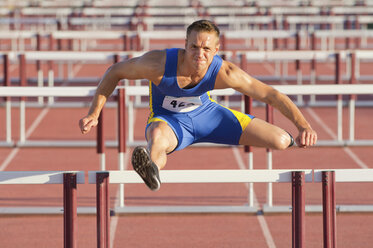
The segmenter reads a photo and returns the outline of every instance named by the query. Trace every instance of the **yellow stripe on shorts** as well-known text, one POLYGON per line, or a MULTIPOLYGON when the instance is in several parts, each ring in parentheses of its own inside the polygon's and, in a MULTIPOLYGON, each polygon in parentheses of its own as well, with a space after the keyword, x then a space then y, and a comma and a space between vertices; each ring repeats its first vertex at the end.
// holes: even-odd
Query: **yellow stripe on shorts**
POLYGON ((230 109, 226 107, 228 109, 233 113, 239 122, 241 126, 243 132, 245 130, 247 126, 251 121, 252 119, 245 114, 242 113, 238 111, 231 109, 230 109))
POLYGON ((225 106, 220 104, 216 101, 212 99, 210 92, 207 92, 208 95, 210 100, 231 111, 235 116, 239 122, 241 126, 243 132, 245 130, 247 126, 251 121, 252 119, 245 114, 244 114, 240 112, 229 108, 225 106))
POLYGON ((147 122, 147 124, 154 122, 161 121, 167 123, 165 120, 155 117, 151 118, 149 118, 147 122))

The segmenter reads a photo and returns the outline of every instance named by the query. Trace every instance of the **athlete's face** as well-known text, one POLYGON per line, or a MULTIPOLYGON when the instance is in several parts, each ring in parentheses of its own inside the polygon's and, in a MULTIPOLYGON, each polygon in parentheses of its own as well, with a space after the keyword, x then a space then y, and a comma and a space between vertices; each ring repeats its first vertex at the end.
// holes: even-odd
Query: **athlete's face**
POLYGON ((212 62, 213 58, 219 50, 219 40, 217 36, 214 32, 198 32, 193 30, 190 34, 186 40, 186 57, 192 66, 197 70, 202 70, 209 66, 212 62))

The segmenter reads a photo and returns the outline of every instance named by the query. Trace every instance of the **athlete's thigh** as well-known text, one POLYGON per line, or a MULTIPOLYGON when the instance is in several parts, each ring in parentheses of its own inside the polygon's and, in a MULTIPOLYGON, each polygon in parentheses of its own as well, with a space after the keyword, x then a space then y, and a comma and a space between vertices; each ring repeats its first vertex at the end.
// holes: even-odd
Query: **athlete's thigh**
POLYGON ((287 148, 291 141, 288 133, 284 130, 276 126, 258 118, 254 118, 247 126, 243 132, 240 139, 240 145, 246 145, 276 149, 283 149, 287 148))

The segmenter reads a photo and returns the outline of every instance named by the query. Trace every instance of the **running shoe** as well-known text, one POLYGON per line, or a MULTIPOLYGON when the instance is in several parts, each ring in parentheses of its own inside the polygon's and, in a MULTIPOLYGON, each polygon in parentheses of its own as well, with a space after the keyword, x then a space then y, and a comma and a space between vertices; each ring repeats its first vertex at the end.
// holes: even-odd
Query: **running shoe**
POLYGON ((149 151, 146 148, 138 146, 134 150, 132 154, 132 165, 134 169, 140 176, 148 187, 153 191, 157 191, 160 187, 161 183, 159 175, 159 170, 156 164, 151 160, 149 151))

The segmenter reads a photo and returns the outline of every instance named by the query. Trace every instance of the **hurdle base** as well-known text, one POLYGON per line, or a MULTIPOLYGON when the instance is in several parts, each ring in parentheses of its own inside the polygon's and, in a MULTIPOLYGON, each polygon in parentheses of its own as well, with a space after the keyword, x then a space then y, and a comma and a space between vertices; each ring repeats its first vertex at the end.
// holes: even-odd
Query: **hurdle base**
MULTIPOLYGON (((372 213, 373 211, 373 205, 337 205, 336 208, 336 212, 341 213, 372 213)), ((273 206, 263 205, 262 210, 263 214, 276 214, 287 213, 291 213, 292 209, 291 205, 285 206, 287 205, 277 205, 273 206)), ((305 208, 306 213, 322 213, 323 209, 322 210, 322 205, 306 205, 305 208)))
POLYGON ((1 141, 0 143, 0 147, 14 147, 15 146, 15 142, 11 142, 1 141))
MULTIPOLYGON (((291 213, 292 211, 292 206, 290 205, 274 205, 270 206, 265 204, 262 209, 264 215, 265 214, 274 214, 291 213)), ((310 213, 322 213, 322 205, 306 205, 305 208, 305 212, 310 213)))
POLYGON ((253 214, 257 214, 258 210, 256 207, 244 206, 126 206, 122 207, 116 207, 114 211, 116 215, 141 214, 174 214, 178 213, 189 214, 194 214, 215 213, 217 214, 222 213, 228 213, 232 214, 236 213, 253 214))
MULTIPOLYGON (((62 215, 64 212, 63 207, 31 207, 27 206, 25 207, 0 207, 0 215, 62 215)), ((95 215, 96 213, 96 207, 78 207, 77 210, 77 214, 82 215, 95 215)))

